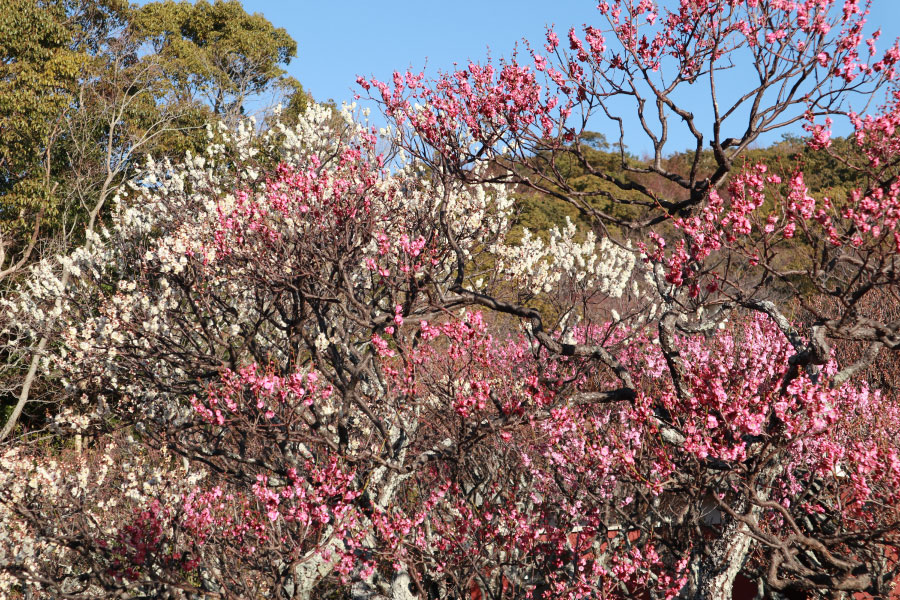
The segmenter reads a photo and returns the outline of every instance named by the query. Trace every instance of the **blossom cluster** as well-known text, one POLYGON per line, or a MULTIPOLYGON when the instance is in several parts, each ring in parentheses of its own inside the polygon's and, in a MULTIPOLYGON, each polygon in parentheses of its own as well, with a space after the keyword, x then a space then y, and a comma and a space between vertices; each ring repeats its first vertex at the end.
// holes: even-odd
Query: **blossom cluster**
POLYGON ((602 238, 599 242, 592 231, 585 233, 583 241, 579 242, 576 225, 568 217, 563 228, 555 227, 550 229, 548 243, 525 228, 517 245, 495 245, 494 252, 499 258, 498 269, 523 289, 530 290, 534 294, 549 293, 560 284, 568 284, 598 292, 611 298, 620 298, 631 280, 637 257, 628 244, 624 247, 617 245, 608 238, 602 238))

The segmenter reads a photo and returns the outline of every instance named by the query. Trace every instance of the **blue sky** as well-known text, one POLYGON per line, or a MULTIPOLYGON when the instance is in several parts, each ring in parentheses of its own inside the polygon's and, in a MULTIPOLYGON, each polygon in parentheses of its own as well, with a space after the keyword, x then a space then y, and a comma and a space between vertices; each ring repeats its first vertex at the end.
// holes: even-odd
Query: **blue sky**
MULTIPOLYGON (((284 27, 298 43, 298 56, 287 68, 316 99, 351 100, 356 90, 356 75, 372 75, 387 81, 393 72, 410 66, 418 70, 424 67, 431 73, 473 60, 483 60, 489 50, 494 59, 509 55, 515 44, 525 38, 542 43, 546 24, 555 24, 558 31, 565 32, 569 27, 600 22, 593 0, 557 0, 553 2, 526 0, 458 0, 452 3, 429 0, 391 0, 380 2, 369 0, 349 0, 333 4, 316 0, 244 0, 247 12, 260 12, 277 26, 284 27)), ((878 47, 883 50, 900 34, 900 0, 874 0, 869 24, 884 30, 878 47)), ((690 141, 686 130, 672 131, 671 150, 684 149, 690 141)), ((649 146, 642 137, 631 137, 625 141, 633 152, 641 155, 649 146)), ((706 108, 707 94, 686 100, 699 115, 706 108)), ((592 122, 592 128, 603 131, 608 128, 606 124, 592 122)), ((838 123, 835 133, 846 133, 847 128, 838 123)), ((733 81, 739 83, 740 74, 736 71, 733 81)))

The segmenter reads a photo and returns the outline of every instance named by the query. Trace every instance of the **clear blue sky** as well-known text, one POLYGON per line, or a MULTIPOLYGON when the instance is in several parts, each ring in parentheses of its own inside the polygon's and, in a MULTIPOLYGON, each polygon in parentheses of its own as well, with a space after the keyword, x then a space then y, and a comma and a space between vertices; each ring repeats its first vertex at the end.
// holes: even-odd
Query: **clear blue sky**
MULTIPOLYGON (((316 99, 350 100, 358 90, 355 81, 357 75, 374 76, 387 81, 393 72, 410 66, 418 70, 426 66, 428 72, 451 68, 454 62, 465 64, 468 59, 483 60, 488 51, 496 58, 509 55, 515 44, 526 38, 542 44, 546 24, 555 24, 562 35, 569 27, 600 22, 593 0, 557 0, 553 2, 529 0, 459 0, 452 2, 429 0, 347 0, 335 3, 304 0, 244 0, 247 12, 261 12, 276 26, 284 27, 298 43, 298 55, 288 69, 316 99)), ((884 31, 878 47, 883 50, 900 34, 900 0, 874 0, 869 24, 884 31)), ((672 133, 671 150, 682 149, 688 144, 687 131, 680 130, 672 133)), ((639 154, 647 149, 642 138, 626 140, 631 150, 639 154)), ((846 133, 846 129, 838 125, 835 133, 846 133)), ((593 128, 602 130, 607 128, 600 124, 593 128)), ((699 113, 704 107, 691 108, 699 113)))

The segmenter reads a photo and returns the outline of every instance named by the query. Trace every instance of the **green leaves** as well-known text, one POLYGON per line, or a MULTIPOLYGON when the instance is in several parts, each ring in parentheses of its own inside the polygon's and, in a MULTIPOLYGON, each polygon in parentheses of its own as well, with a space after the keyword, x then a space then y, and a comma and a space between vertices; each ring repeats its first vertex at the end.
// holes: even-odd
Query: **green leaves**
POLYGON ((7 0, 4 17, 0 21, 0 280, 30 260, 36 236, 45 242, 55 237, 56 247, 80 243, 85 224, 103 218, 102 208, 112 193, 144 155, 177 156, 204 148, 206 124, 217 119, 235 121, 250 103, 270 92, 289 97, 288 113, 294 115, 305 110, 306 97, 297 81, 285 76, 284 66, 296 55, 296 44, 283 29, 276 28, 260 14, 248 14, 238 1, 154 2, 139 7, 122 0, 7 0))
POLYGON ((260 14, 247 14, 238 1, 216 1, 213 5, 203 0, 195 3, 166 1, 146 4, 136 11, 132 25, 139 36, 150 43, 162 61, 169 78, 183 94, 203 96, 217 115, 232 117, 242 113, 247 100, 265 91, 284 76, 283 68, 296 54, 297 45, 283 28, 276 28, 260 14))
POLYGON ((51 164, 54 142, 61 134, 61 116, 74 100, 78 76, 86 57, 72 47, 72 32, 65 24, 65 5, 60 2, 36 2, 32 0, 10 0, 0 24, 0 158, 0 260, 0 273, 29 252, 29 240, 41 221, 58 212, 55 179, 56 171, 51 164))

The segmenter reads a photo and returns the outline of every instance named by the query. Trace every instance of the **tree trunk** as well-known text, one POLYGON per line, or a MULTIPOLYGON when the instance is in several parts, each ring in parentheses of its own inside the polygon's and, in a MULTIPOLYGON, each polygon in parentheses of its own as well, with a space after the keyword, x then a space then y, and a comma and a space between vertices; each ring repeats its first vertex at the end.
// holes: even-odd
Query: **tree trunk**
MULTIPOLYGON (((748 534, 748 527, 743 523, 732 519, 726 525, 721 535, 715 542, 710 556, 698 555, 692 563, 688 582, 683 597, 700 600, 731 600, 735 581, 743 566, 751 548, 753 540, 748 534)), ((755 505, 749 513, 754 516, 760 511, 755 505)))

